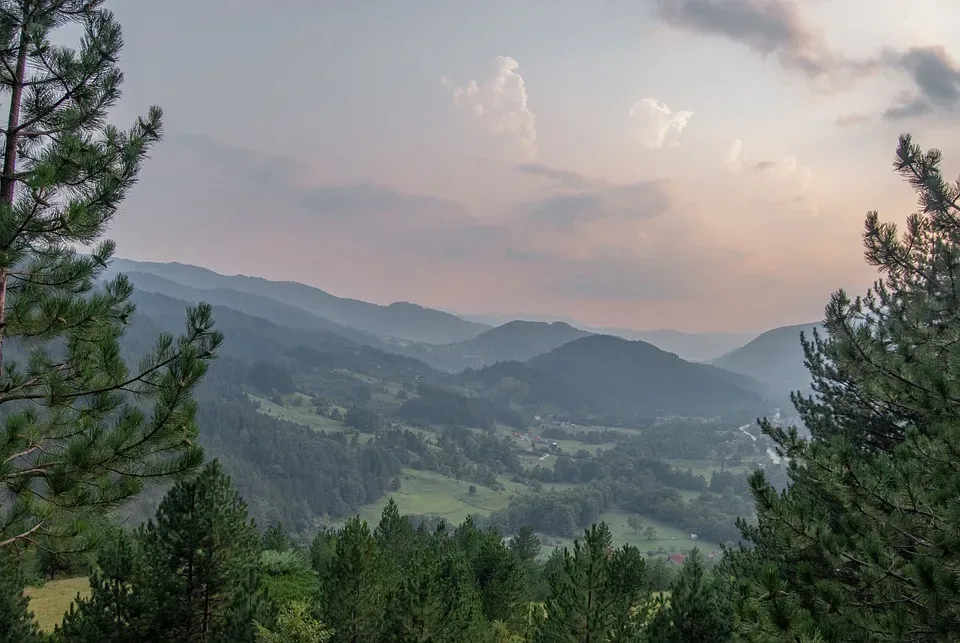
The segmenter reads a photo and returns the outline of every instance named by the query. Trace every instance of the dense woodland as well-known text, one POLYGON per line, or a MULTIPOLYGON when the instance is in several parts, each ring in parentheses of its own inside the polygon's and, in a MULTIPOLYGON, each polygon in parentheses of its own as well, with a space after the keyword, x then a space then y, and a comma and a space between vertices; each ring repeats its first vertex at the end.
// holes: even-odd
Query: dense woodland
POLYGON ((960 634, 956 453, 960 452, 958 269, 960 265, 960 186, 945 182, 939 151, 924 152, 904 135, 894 165, 919 194, 920 208, 902 233, 870 212, 864 225, 865 257, 883 276, 864 298, 837 291, 825 309, 824 325, 802 343, 813 393, 792 395, 797 420, 783 422, 779 409, 755 431, 749 414, 769 411, 776 395, 745 374, 689 362, 647 344, 588 334, 551 346, 567 329, 554 327, 533 356, 481 346, 510 360, 457 374, 442 372, 382 339, 367 340, 395 319, 397 336, 418 341, 427 327, 443 328, 450 343, 467 342, 485 327, 405 303, 388 307, 325 298, 298 284, 243 281, 265 307, 284 305, 269 315, 152 292, 135 293, 130 279, 109 272, 115 246, 102 237, 151 148, 162 137, 162 111, 154 107, 127 131, 104 123, 120 95, 121 30, 101 1, 18 0, 0 10, 0 83, 11 96, 0 188, 0 643, 179 641, 695 642, 956 641, 960 634), (469 507, 483 494, 499 503, 451 523, 430 510, 404 516, 397 501, 418 476, 467 490, 469 507), (26 589, 72 576, 89 586, 49 631, 40 631, 26 589), (52 45, 51 34, 66 24, 85 30, 77 52, 52 45), (683 532, 682 553, 663 548, 654 523, 683 532), (638 544, 616 543, 610 516, 625 516, 638 544), (371 314, 365 328, 338 331, 357 309, 371 314), (703 554, 696 540, 724 548, 703 554), (357 514, 382 506, 369 523, 357 514), (321 309, 336 319, 313 323, 321 309))

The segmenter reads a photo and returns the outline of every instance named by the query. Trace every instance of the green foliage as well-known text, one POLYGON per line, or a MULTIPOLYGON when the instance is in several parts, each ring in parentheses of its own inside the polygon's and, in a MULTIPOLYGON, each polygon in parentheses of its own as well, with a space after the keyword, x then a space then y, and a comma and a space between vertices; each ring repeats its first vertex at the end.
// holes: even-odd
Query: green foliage
POLYGON ((894 166, 912 184, 919 197, 921 212, 910 216, 902 238, 893 224, 881 223, 875 211, 867 216, 864 235, 867 260, 881 271, 882 279, 862 298, 850 299, 842 290, 835 294, 826 309, 826 338, 818 335, 804 345, 816 395, 810 399, 795 395, 795 405, 813 438, 804 441, 795 429, 764 428, 790 460, 791 487, 783 494, 776 493, 759 472, 750 480, 757 506, 757 526, 742 526, 755 548, 731 555, 730 566, 737 590, 736 601, 742 634, 751 640, 938 641, 960 638, 960 569, 957 496, 960 484, 955 455, 960 447, 960 394, 960 365, 957 272, 960 261, 959 189, 943 180, 938 150, 924 153, 906 136, 902 136, 894 166))
POLYGON ((653 643, 721 643, 732 641, 734 623, 730 603, 723 597, 722 590, 705 565, 705 560, 698 549, 694 549, 686 558, 670 595, 669 603, 658 610, 650 626, 650 638, 653 643))
POLYGON ((243 585, 259 563, 260 539, 252 523, 247 520, 246 505, 239 497, 217 462, 213 461, 193 480, 180 482, 171 489, 157 511, 156 519, 148 522, 141 534, 148 572, 154 583, 153 592, 163 609, 157 616, 156 626, 160 632, 183 641, 200 641, 224 625, 230 601, 234 596, 250 593, 243 585))
POLYGON ((28 606, 29 600, 23 593, 23 582, 14 560, 6 553, 0 551, 0 643, 40 643, 41 638, 39 629, 28 606))
POLYGON ((546 608, 546 618, 539 631, 537 640, 546 642, 629 641, 640 640, 647 621, 649 594, 644 584, 645 568, 644 560, 636 549, 627 545, 614 553, 609 529, 603 522, 587 530, 582 541, 575 541, 573 551, 564 550, 562 557, 562 569, 556 571, 549 580, 551 589, 546 608))
POLYGON ((333 557, 327 561, 326 569, 321 572, 325 612, 335 632, 334 641, 359 641, 374 640, 379 628, 384 608, 383 586, 380 581, 379 570, 380 553, 375 539, 365 521, 354 518, 347 521, 337 538, 333 557))
POLYGON ((540 554, 541 548, 541 541, 530 526, 523 526, 517 532, 510 541, 510 548, 517 556, 520 560, 525 562, 534 560, 540 554))
POLYGON ((140 543, 127 532, 117 529, 108 535, 98 551, 99 570, 90 577, 91 595, 75 602, 56 631, 56 638, 67 643, 136 643, 148 632, 151 616, 155 608, 147 588, 151 586, 151 579, 145 575, 145 568, 140 543))
POLYGON ((270 630, 257 623, 257 641, 264 643, 327 643, 333 637, 333 631, 311 613, 309 606, 305 602, 297 601, 286 604, 279 612, 275 628, 270 630))
POLYGON ((278 522, 271 525, 264 534, 262 545, 264 550, 269 551, 284 552, 292 548, 293 544, 290 540, 281 523, 278 522))
POLYGON ((95 288, 114 252, 114 244, 101 238, 138 175, 142 161, 161 134, 161 109, 153 107, 126 132, 108 123, 108 111, 119 101, 122 75, 116 63, 122 46, 121 29, 101 0, 13 0, 4 3, 0 23, 0 85, 7 94, 8 121, 3 129, 3 171, 0 180, 0 407, 3 419, 0 448, 0 478, 5 502, 0 513, 0 550, 28 540, 61 552, 89 547, 91 526, 105 513, 137 494, 147 480, 163 480, 193 469, 201 462, 191 394, 221 342, 205 304, 188 311, 186 332, 178 339, 162 333, 151 353, 132 371, 122 359, 119 343, 134 311, 129 281, 121 276, 95 288), (54 30, 69 26, 83 33, 77 50, 54 44, 54 30))
POLYGON ((165 497, 154 519, 132 535, 119 531, 110 534, 98 555, 100 570, 90 578, 91 595, 77 601, 56 632, 56 639, 68 643, 130 643, 143 640, 171 640, 200 643, 219 641, 253 642, 255 634, 254 621, 271 627, 275 609, 263 590, 260 566, 260 537, 247 519, 245 506, 215 460, 206 466, 195 479, 178 482, 165 497))

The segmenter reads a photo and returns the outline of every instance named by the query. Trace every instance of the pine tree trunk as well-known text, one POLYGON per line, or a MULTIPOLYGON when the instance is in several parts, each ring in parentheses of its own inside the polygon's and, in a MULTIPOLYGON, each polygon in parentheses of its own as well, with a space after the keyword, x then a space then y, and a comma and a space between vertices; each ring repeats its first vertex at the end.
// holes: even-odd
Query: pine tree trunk
MULTIPOLYGON (((11 101, 5 138, 3 172, 0 178, 0 203, 12 209, 15 198, 15 179, 21 108, 25 80, 28 46, 25 23, 20 31, 15 77, 11 79, 11 101)), ((0 368, 2 370, 4 333, 6 324, 6 302, 8 275, 5 264, 0 270, 0 368)))

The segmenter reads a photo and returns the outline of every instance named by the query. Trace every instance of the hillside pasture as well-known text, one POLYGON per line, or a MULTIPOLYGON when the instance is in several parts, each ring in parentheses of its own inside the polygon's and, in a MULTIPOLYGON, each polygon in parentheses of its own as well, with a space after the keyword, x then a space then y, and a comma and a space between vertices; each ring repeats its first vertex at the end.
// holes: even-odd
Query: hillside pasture
POLYGON ((61 623, 64 615, 78 596, 87 597, 90 593, 89 581, 87 577, 72 578, 48 581, 41 586, 27 587, 24 593, 30 598, 29 607, 42 630, 46 632, 52 632, 55 626, 61 623))

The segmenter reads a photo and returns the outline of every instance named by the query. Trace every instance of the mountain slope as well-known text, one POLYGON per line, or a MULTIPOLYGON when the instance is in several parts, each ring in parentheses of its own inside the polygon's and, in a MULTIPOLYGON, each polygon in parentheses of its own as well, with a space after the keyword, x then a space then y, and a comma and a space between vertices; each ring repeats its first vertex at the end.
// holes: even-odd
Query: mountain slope
POLYGON ((462 353, 480 356, 486 364, 509 360, 525 361, 533 357, 550 351, 564 344, 592 334, 562 322, 531 322, 516 320, 484 332, 474 338, 459 343, 458 346, 462 353))
POLYGON ((675 353, 683 359, 689 361, 705 361, 723 354, 751 339, 756 334, 707 332, 701 333, 690 333, 668 329, 648 331, 633 331, 622 329, 588 329, 598 333, 608 334, 622 337, 626 339, 643 341, 651 344, 665 351, 675 353))
POLYGON ((112 266, 115 271, 147 273, 197 289, 227 289, 266 297, 342 325, 382 337, 393 337, 405 340, 436 344, 443 344, 461 341, 474 337, 490 327, 479 323, 466 321, 448 313, 403 302, 398 302, 385 306, 335 296, 319 289, 296 282, 280 282, 242 275, 226 276, 204 268, 185 264, 142 262, 124 259, 115 259, 112 266))
POLYGON ((586 334, 595 334, 610 335, 629 340, 637 340, 649 343, 665 351, 674 353, 688 361, 705 361, 719 356, 755 338, 757 333, 695 332, 685 332, 669 329, 646 331, 612 327, 593 327, 572 319, 558 316, 517 314, 517 315, 491 315, 463 315, 464 319, 500 327, 513 320, 548 323, 560 322, 581 330, 586 334))
POLYGON ((764 398, 758 392, 763 386, 730 373, 720 372, 713 366, 688 362, 645 342, 626 340, 612 336, 592 335, 572 341, 523 363, 505 362, 477 371, 469 371, 463 374, 464 381, 485 388, 492 398, 502 402, 505 395, 511 396, 514 403, 542 405, 565 410, 575 417, 594 419, 612 424, 637 422, 667 415, 703 416, 756 411, 763 408, 764 398))
MULTIPOLYGON (((441 375, 421 361, 356 343, 340 335, 325 330, 289 328, 224 306, 214 305, 213 315, 216 328, 226 335, 220 355, 250 362, 261 361, 280 364, 293 371, 306 370, 321 366, 325 369, 337 368, 399 381, 438 381, 441 375)), ((160 294, 137 290, 132 298, 137 307, 135 321, 126 339, 139 350, 147 348, 154 338, 156 330, 175 333, 182 332, 188 302, 160 294)))
POLYGON ((474 338, 441 346, 414 345, 392 349, 400 353, 418 358, 437 368, 451 372, 459 372, 468 368, 480 368, 502 361, 523 361, 590 334, 563 322, 536 322, 515 320, 484 332, 474 338))
POLYGON ((815 327, 823 333, 823 327, 815 323, 809 323, 776 328, 765 332, 752 341, 709 362, 709 364, 753 378, 762 382, 771 390, 781 395, 796 390, 808 390, 810 386, 810 376, 804 364, 804 357, 800 338, 801 332, 810 337, 815 327))
POLYGON ((124 273, 134 285, 137 291, 155 293, 193 304, 203 301, 216 306, 224 306, 247 315, 264 319, 278 325, 296 329, 311 330, 322 330, 339 335, 358 343, 383 348, 379 339, 368 333, 333 322, 310 313, 304 310, 264 296, 239 291, 228 288, 195 288, 150 273, 130 271, 124 273))

